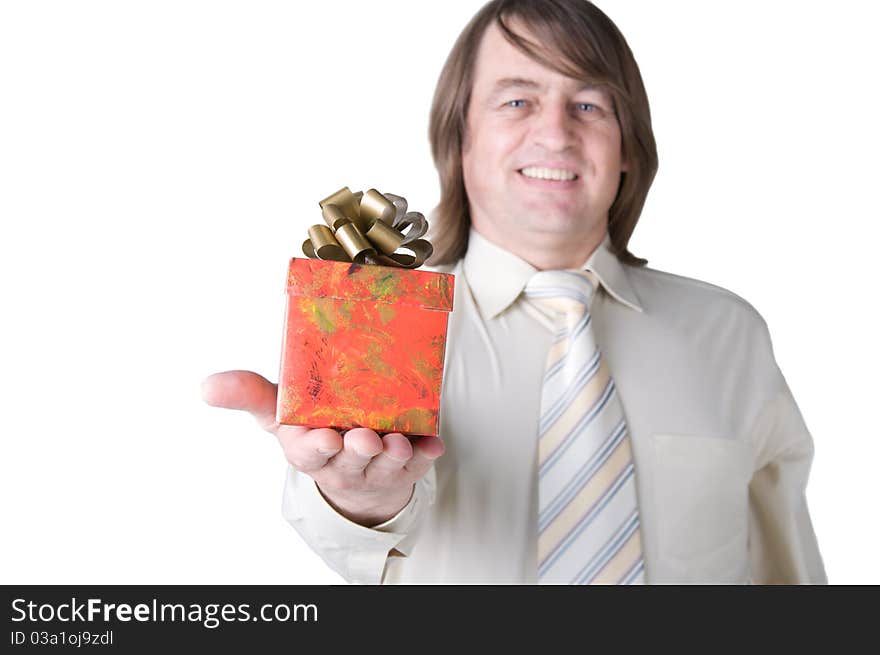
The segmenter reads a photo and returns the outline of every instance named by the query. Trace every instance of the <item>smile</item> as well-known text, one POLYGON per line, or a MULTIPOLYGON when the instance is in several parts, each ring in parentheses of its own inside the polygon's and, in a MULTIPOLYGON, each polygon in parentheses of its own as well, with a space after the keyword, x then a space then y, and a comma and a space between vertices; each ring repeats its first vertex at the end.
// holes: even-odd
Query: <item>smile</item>
POLYGON ((578 176, 570 171, 536 168, 527 167, 518 171, 519 178, 525 185, 538 191, 542 190, 549 191, 574 191, 580 188, 581 184, 578 176))
POLYGON ((540 167, 526 167, 518 171, 524 176, 533 179, 564 181, 571 181, 577 179, 577 173, 563 169, 559 169, 540 167))

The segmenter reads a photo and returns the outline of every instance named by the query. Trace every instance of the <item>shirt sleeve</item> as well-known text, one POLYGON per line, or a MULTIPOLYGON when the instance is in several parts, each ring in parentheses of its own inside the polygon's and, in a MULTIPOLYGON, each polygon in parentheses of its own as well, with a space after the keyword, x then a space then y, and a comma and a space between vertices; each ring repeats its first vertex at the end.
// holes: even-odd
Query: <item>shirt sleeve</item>
POLYGON ((807 506, 806 489, 814 452, 813 441, 789 388, 771 355, 776 391, 758 416, 753 434, 755 446, 755 465, 749 488, 749 553, 751 569, 751 582, 755 584, 827 584, 827 578, 807 506))
POLYGON ((418 530, 434 498, 435 474, 433 466, 426 475, 415 483, 413 494, 408 504, 391 519, 373 527, 366 527, 349 520, 337 512, 323 497, 312 478, 289 465, 283 495, 282 514, 304 540, 325 562, 330 568, 338 573, 348 582, 359 584, 379 584, 382 580, 387 559, 392 550, 396 556, 409 556, 418 530))

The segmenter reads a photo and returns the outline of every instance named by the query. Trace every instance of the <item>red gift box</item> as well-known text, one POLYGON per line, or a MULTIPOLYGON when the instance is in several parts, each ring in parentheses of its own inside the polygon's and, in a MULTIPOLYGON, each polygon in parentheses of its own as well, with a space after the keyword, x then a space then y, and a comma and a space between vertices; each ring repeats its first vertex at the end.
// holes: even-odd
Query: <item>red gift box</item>
POLYGON ((287 292, 288 296, 280 370, 276 420, 283 424, 340 429, 367 427, 382 432, 437 436, 439 429, 439 410, 448 318, 453 302, 454 276, 450 274, 313 259, 294 258, 290 261, 287 292))

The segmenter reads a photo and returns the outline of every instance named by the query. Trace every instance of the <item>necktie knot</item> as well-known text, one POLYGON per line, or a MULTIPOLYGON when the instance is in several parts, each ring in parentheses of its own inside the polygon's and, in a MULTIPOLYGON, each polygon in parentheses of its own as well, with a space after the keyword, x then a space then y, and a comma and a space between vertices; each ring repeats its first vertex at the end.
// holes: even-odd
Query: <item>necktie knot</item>
POLYGON ((591 271, 559 270, 550 270, 536 272, 529 280, 524 290, 525 297, 553 312, 568 315, 581 315, 589 309, 598 287, 598 279, 591 271))

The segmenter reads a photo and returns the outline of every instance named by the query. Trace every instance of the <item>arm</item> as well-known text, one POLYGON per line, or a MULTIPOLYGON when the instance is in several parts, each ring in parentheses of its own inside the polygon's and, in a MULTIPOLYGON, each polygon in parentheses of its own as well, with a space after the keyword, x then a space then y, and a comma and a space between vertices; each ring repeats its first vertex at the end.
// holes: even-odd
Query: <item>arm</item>
POLYGON ((424 477, 416 481, 412 495, 406 506, 389 520, 369 527, 353 522, 334 510, 311 478, 290 466, 287 473, 283 498, 282 513, 307 544, 323 559, 328 566, 350 582, 364 584, 380 584, 388 556, 408 556, 420 525, 434 499, 435 475, 433 466, 424 477))
POLYGON ((827 584, 827 578, 808 510, 805 493, 814 452, 813 441, 792 395, 781 373, 772 359, 777 391, 761 412, 755 425, 756 463, 749 489, 749 545, 752 582, 756 584, 827 584))

